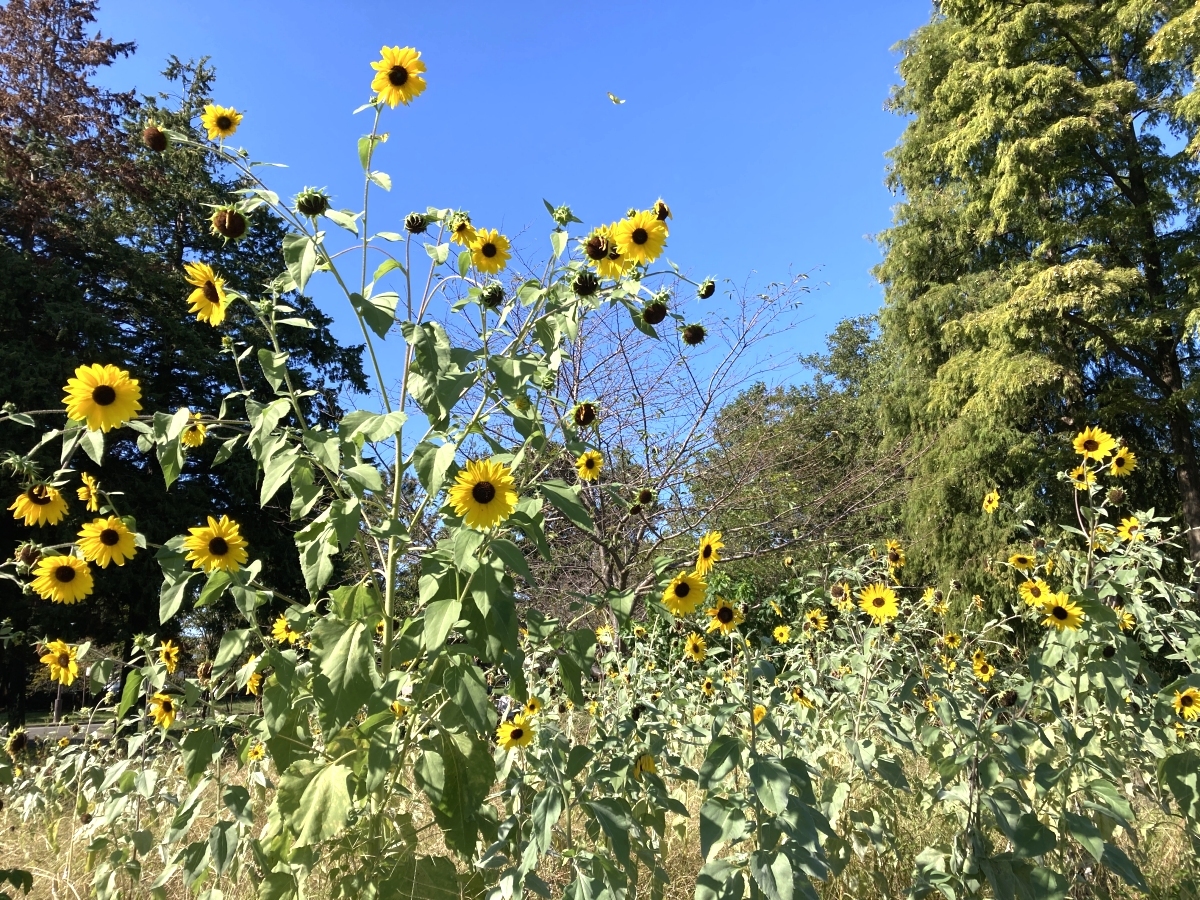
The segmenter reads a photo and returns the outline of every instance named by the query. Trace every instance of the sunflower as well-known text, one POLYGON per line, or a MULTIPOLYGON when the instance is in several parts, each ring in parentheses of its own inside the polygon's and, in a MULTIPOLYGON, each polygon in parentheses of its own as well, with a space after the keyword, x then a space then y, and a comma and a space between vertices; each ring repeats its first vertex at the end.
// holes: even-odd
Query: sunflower
POLYGON ((112 365, 93 364, 78 367, 64 388, 65 394, 63 398, 69 418, 76 421, 86 421, 89 429, 107 431, 122 424, 134 416, 142 407, 140 402, 141 390, 138 381, 129 377, 129 373, 112 365))
POLYGON ((1072 630, 1077 630, 1086 616, 1081 607, 1070 600, 1066 593, 1057 593, 1049 596, 1042 604, 1042 611, 1046 614, 1041 624, 1047 627, 1053 627, 1059 630, 1067 629, 1072 630))
POLYGON ((1137 517, 1132 516, 1127 518, 1123 518, 1120 525, 1117 530, 1117 535, 1120 539, 1131 543, 1145 541, 1145 536, 1144 531, 1137 517))
POLYGON ((773 631, 773 636, 776 643, 782 645, 787 644, 790 640, 791 633, 788 625, 784 624, 775 627, 773 631))
POLYGON ((156 693, 152 696, 149 709, 156 726, 160 726, 165 730, 170 728, 177 715, 177 709, 174 701, 169 695, 162 693, 156 693))
POLYGON ((704 661, 707 655, 707 645, 705 639, 697 633, 691 632, 685 640, 684 655, 689 658, 698 663, 704 661))
POLYGON ((604 462, 603 457, 598 451, 586 451, 576 459, 577 474, 581 481, 592 482, 598 480, 600 472, 604 462))
POLYGON ((82 526, 77 538, 79 549, 88 561, 95 562, 102 568, 107 568, 111 564, 122 566, 137 553, 134 535, 116 515, 105 518, 98 518, 82 526))
POLYGON ((377 100, 393 108, 399 103, 407 105, 427 88, 426 82, 420 75, 426 71, 426 66, 420 59, 420 52, 410 47, 391 47, 383 46, 380 51, 381 59, 370 64, 376 73, 371 82, 371 90, 375 92, 377 100))
POLYGON ((752 717, 754 725, 760 724, 767 714, 767 710, 765 706, 759 704, 754 706, 752 714, 752 717))
POLYGON ((40 525, 44 524, 55 525, 62 519, 67 510, 66 500, 57 489, 48 485, 34 485, 18 496, 8 508, 14 512, 14 519, 23 519, 26 526, 40 525))
POLYGON ((507 238, 495 230, 482 229, 476 232, 475 238, 470 247, 472 261, 479 271, 488 274, 496 274, 504 269, 510 256, 510 244, 507 238))
POLYGON ((1200 690, 1194 687, 1188 687, 1183 692, 1175 691, 1173 705, 1177 714, 1188 721, 1193 721, 1200 717, 1200 690))
POLYGON ((202 423, 202 413, 191 413, 189 424, 185 426, 181 434, 181 440, 183 444, 189 447, 196 448, 202 446, 206 438, 207 426, 202 423))
POLYGON ((1009 565, 1023 572, 1031 570, 1035 564, 1035 560, 1030 555, 1019 552, 1011 555, 1008 560, 1009 565))
POLYGON ((1110 454, 1117 446, 1116 440, 1109 434, 1101 429, 1089 426, 1074 438, 1073 445, 1076 452, 1086 460, 1102 460, 1110 454))
POLYGON ((524 707, 524 711, 525 715, 531 718, 541 712, 543 708, 543 702, 537 696, 531 696, 524 707))
POLYGON ((943 598, 939 599, 935 598, 935 603, 931 606, 931 610, 935 615, 944 616, 949 612, 949 604, 947 600, 943 598))
POLYGON ((873 619, 876 625, 883 625, 897 617, 899 610, 896 595, 892 589, 881 583, 876 583, 869 586, 859 594, 859 607, 873 619))
POLYGON ((1134 452, 1125 447, 1121 447, 1116 451, 1111 460, 1109 466, 1109 474, 1118 477, 1125 477, 1132 473, 1137 467, 1137 460, 1134 452))
POLYGON ((595 636, 597 643, 605 646, 613 644, 613 631, 610 625, 601 625, 595 629, 595 636))
POLYGON ((906 563, 906 556, 898 540, 886 540, 886 553, 887 563, 890 570, 894 570, 904 567, 906 563))
POLYGON ((946 654, 942 654, 940 657, 940 662, 944 670, 948 673, 953 673, 957 667, 957 662, 953 658, 946 654))
POLYGON ((825 632, 827 625, 827 617, 821 609, 814 609, 805 612, 805 629, 820 632, 825 632))
POLYGON ((33 590, 43 599, 58 603, 73 604, 90 595, 93 589, 93 579, 88 563, 74 556, 60 555, 43 557, 37 564, 34 571, 36 577, 32 583, 33 590))
POLYGON ((40 657, 40 661, 48 666, 50 679, 64 686, 70 686, 78 675, 79 670, 76 657, 76 648, 67 644, 61 640, 55 640, 45 645, 46 653, 40 657))
POLYGON ((701 684, 701 692, 707 697, 713 696, 715 692, 715 688, 713 680, 711 677, 706 677, 701 684))
POLYGON ((159 658, 161 663, 166 667, 168 674, 174 674, 178 666, 182 649, 171 640, 167 640, 160 645, 159 650, 159 658))
POLYGON ((219 521, 210 515, 207 520, 209 525, 189 528, 190 536, 184 540, 184 548, 188 551, 186 559, 192 563, 194 568, 210 572, 215 569, 236 573, 246 562, 248 557, 246 540, 240 535, 239 525, 223 514, 219 521))
POLYGON ((956 650, 962 645, 962 638, 957 632, 948 632, 943 639, 944 646, 949 650, 956 650))
POLYGON ((836 607, 839 611, 844 612, 848 611, 853 608, 853 601, 851 591, 848 584, 844 582, 838 582, 831 586, 830 591, 830 596, 836 607))
POLYGON ((668 234, 667 227, 652 211, 640 211, 627 218, 622 220, 613 227, 611 235, 621 256, 636 263, 645 264, 653 262, 662 252, 668 234))
POLYGON ((256 742, 247 752, 247 760, 256 762, 265 759, 266 751, 265 745, 261 742, 256 742))
POLYGON ((724 598, 718 597, 715 605, 707 610, 706 614, 711 618, 706 630, 710 632, 718 630, 724 635, 729 635, 735 628, 745 620, 741 610, 735 607, 724 598))
POLYGON ((768 600, 769 605, 776 617, 782 618, 784 615, 782 608, 777 601, 773 600, 768 600))
POLYGON ((1041 604, 1045 598, 1051 594, 1050 588, 1046 582, 1041 579, 1034 579, 1023 581, 1019 587, 1019 593, 1023 600, 1031 607, 1035 607, 1041 604))
POLYGON ((1000 493, 996 490, 990 490, 984 497, 982 503, 982 510, 989 515, 994 513, 998 510, 1000 503, 1000 493))
POLYGON ((219 326, 224 320, 229 302, 229 298, 224 289, 225 280, 215 272, 207 263, 184 263, 185 280, 196 288, 187 296, 187 301, 190 305, 188 311, 196 315, 197 319, 214 327, 219 326))
POLYGON ((1127 610, 1121 609, 1117 615, 1118 625, 1121 631, 1130 631, 1134 629, 1136 625, 1136 621, 1133 615, 1127 610))
MULTIPOLYGON (((261 690, 261 685, 263 680, 263 676, 260 672, 254 671, 248 678, 246 684, 246 691, 251 695, 258 696, 261 690)), ((252 656, 246 665, 249 665, 257 660, 257 656, 252 656)))
MULTIPOLYGON (((5 742, 4 747, 5 751, 14 763, 18 761, 18 758, 25 750, 29 745, 28 734, 23 727, 19 727, 10 732, 5 742)), ((14 774, 20 776, 20 769, 16 769, 14 774)))
POLYGON ((532 730, 524 715, 518 714, 512 720, 502 722, 499 726, 497 733, 498 745, 507 750, 528 746, 532 739, 532 730))
POLYGON ((797 702, 803 708, 810 709, 814 707, 813 701, 809 699, 801 686, 796 685, 791 688, 791 696, 794 702, 797 702))
POLYGON ((449 491, 448 499, 457 515, 461 516, 468 527, 483 530, 496 526, 511 514, 515 507, 518 499, 513 479, 507 467, 500 463, 473 460, 457 475, 455 484, 449 491))
POLYGON ((301 634, 292 628, 285 615, 281 613, 272 624, 272 636, 279 644, 294 644, 301 638, 301 634))
POLYGON ((634 627, 633 631, 634 637, 640 640, 645 639, 648 633, 644 627, 639 625, 634 627))
POLYGON ((214 141, 230 137, 234 134, 243 118, 243 115, 233 108, 228 108, 208 103, 204 108, 201 119, 201 124, 207 131, 209 141, 214 141))
POLYGON ((408 712, 408 708, 401 700, 395 700, 389 705, 389 709, 392 713, 396 721, 404 717, 408 712))
POLYGON ((662 597, 662 603, 673 615, 680 616, 692 613, 705 598, 707 583, 698 573, 690 572, 682 572, 674 577, 664 590, 662 597))
POLYGON ((637 757, 632 770, 633 776, 635 780, 640 780, 641 776, 646 773, 657 774, 657 770, 654 757, 648 753, 643 753, 637 757))
POLYGON ((987 659, 981 656, 976 656, 973 661, 973 670, 976 676, 981 682, 988 683, 995 673, 995 668, 987 659))
POLYGON ((98 512, 101 498, 99 483, 90 473, 82 472, 81 476, 82 486, 76 489, 77 498, 85 504, 87 511, 92 512, 98 512))
POLYGON ((713 531, 703 535, 699 544, 696 571, 703 576, 708 574, 719 559, 719 552, 724 546, 721 532, 713 531))
POLYGON ((1084 465, 1078 466, 1069 473, 1069 479, 1076 490, 1081 491, 1088 490, 1096 481, 1095 473, 1084 465))

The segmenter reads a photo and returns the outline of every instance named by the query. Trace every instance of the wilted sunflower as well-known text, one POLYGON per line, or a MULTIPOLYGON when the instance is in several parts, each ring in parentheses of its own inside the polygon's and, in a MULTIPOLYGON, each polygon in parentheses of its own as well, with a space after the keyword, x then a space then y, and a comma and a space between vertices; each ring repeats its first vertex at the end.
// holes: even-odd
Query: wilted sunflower
POLYGON ((468 527, 480 530, 492 528, 508 517, 514 510, 518 499, 513 478, 505 465, 485 460, 471 460, 465 469, 458 472, 454 486, 449 490, 448 499, 456 514, 462 517, 468 527))
POLYGON ((167 640, 160 645, 159 650, 159 658, 169 674, 174 674, 179 664, 182 649, 171 640, 167 640))
POLYGON ((228 138, 234 134, 243 118, 242 114, 232 107, 223 107, 213 104, 208 104, 204 108, 201 118, 201 124, 207 131, 208 139, 212 141, 228 138))
POLYGON ((1200 690, 1194 687, 1188 687, 1183 692, 1175 691, 1173 705, 1177 714, 1188 721, 1193 721, 1200 717, 1200 690))
POLYGON ((291 627, 286 615, 280 614, 274 621, 272 627, 272 636, 279 644, 294 644, 301 638, 301 634, 291 627))
POLYGON ((1070 600, 1066 593, 1057 593, 1049 596, 1042 604, 1042 611, 1046 614, 1041 624, 1047 627, 1053 627, 1059 630, 1077 630, 1086 616, 1081 607, 1070 600))
POLYGON ((82 472, 81 477, 82 486, 76 489, 77 498, 84 503, 88 512, 99 512, 101 496, 98 481, 87 472, 82 472))
POLYGON ((1035 560, 1030 555, 1020 552, 1010 555, 1008 561, 1009 565, 1023 572, 1031 570, 1035 564, 1035 560))
POLYGON ((810 709, 814 707, 813 701, 809 699, 802 687, 798 685, 794 685, 791 690, 791 696, 793 701, 798 703, 803 708, 810 709))
POLYGON ((189 312, 195 314, 198 320, 209 323, 213 327, 220 325, 224 320, 229 302, 228 297, 224 290, 225 281, 207 263, 184 263, 186 281, 196 287, 187 298, 189 305, 189 312))
POLYGON ((647 264, 654 261, 662 252, 668 234, 667 227, 652 211, 640 211, 617 223, 612 230, 612 237, 621 256, 640 264, 647 264))
POLYGON ((194 412, 189 415, 189 422, 184 428, 181 434, 181 440, 184 445, 194 448, 202 446, 206 438, 207 426, 202 423, 202 413, 194 412))
POLYGON ((634 764, 632 771, 633 776, 635 780, 639 780, 644 773, 657 774, 657 771, 654 757, 648 753, 644 753, 639 755, 634 764))
POLYGON ((86 560, 97 563, 101 568, 107 568, 111 563, 122 567, 127 560, 133 558, 137 551, 134 535, 118 517, 110 516, 106 518, 99 518, 83 525, 78 535, 77 543, 86 560))
POLYGON ((531 696, 524 706, 524 711, 527 716, 532 717, 540 713, 543 708, 543 704, 540 698, 535 696, 531 696))
POLYGON ((507 238, 495 230, 478 230, 470 247, 472 261, 479 271, 488 274, 496 274, 504 269, 510 256, 510 244, 507 238))
POLYGON ((218 569, 228 572, 237 572, 248 560, 247 543, 240 533, 239 525, 223 514, 219 520, 209 515, 207 526, 189 528, 190 536, 185 539, 183 546, 188 551, 186 559, 197 569, 202 569, 206 572, 218 569))
POLYGON ((760 724, 767 714, 767 710, 765 706, 759 704, 754 706, 752 714, 752 717, 754 725, 760 724))
MULTIPOLYGON (((24 752, 28 745, 28 734, 23 727, 19 727, 9 733, 5 742, 4 749, 14 763, 17 762, 19 756, 24 752)), ((19 775, 19 768, 15 773, 19 775)))
POLYGON ((886 558, 889 569, 893 570, 903 568, 906 563, 905 553, 900 544, 897 540, 890 539, 886 541, 886 558))
MULTIPOLYGON (((247 679, 246 686, 246 692, 254 696, 258 696, 260 692, 263 676, 261 672, 256 671, 252 671, 247 679)), ((257 655, 252 654, 243 668, 249 668, 254 667, 258 659, 257 655)))
POLYGON ((1137 460, 1133 451, 1125 447, 1121 447, 1116 451, 1111 460, 1109 466, 1109 474, 1118 477, 1125 477, 1132 473, 1137 467, 1137 460))
POLYGON ((67 644, 61 640, 54 640, 45 645, 45 654, 40 657, 40 661, 48 667, 50 679, 64 686, 70 686, 78 675, 79 670, 76 658, 76 648, 67 644))
POLYGON ((223 205, 215 208, 210 218, 210 234, 221 237, 227 242, 231 240, 237 241, 246 236, 250 224, 248 216, 236 205, 223 205))
POLYGON ((875 583, 864 589, 859 596, 859 607, 873 619, 876 625, 883 625, 897 617, 899 610, 896 595, 892 589, 881 583, 875 583))
POLYGON ((837 582, 830 587, 830 596, 836 607, 839 611, 846 612, 853 608, 853 604, 852 595, 848 584, 844 582, 837 582))
POLYGON ((497 733, 497 739, 499 746, 507 750, 528 746, 532 739, 532 730, 524 715, 518 714, 511 720, 500 723, 497 733))
POLYGON ((1111 435, 1099 428, 1089 426, 1074 438, 1073 445, 1076 452, 1086 460, 1102 460, 1110 454, 1117 447, 1117 442, 1111 435))
POLYGON ((62 519, 67 510, 67 502, 56 488, 46 485, 35 485, 18 495, 8 509, 13 511, 15 519, 22 520, 26 526, 42 525, 44 524, 55 525, 62 519))
POLYGON ((719 558, 719 551, 724 548, 721 531, 712 531, 702 537, 699 544, 697 562, 695 567, 698 574, 705 576, 710 572, 719 558))
POLYGON ((1094 485, 1096 481, 1095 473, 1084 465, 1080 465, 1074 469, 1069 473, 1069 479, 1077 491, 1084 491, 1094 485))
POLYGON ((1031 579, 1021 583, 1019 590, 1020 595, 1025 602, 1030 606, 1037 606, 1041 604, 1045 598, 1049 596, 1051 592, 1047 583, 1040 579, 1031 579))
POLYGON ((681 331, 681 337, 684 343, 690 346, 699 346, 705 342, 707 334, 706 328, 701 323, 692 323, 685 326, 681 331))
POLYGON ((155 693, 151 699, 149 709, 155 725, 160 726, 165 730, 169 729, 177 716, 177 709, 174 701, 169 695, 162 693, 155 693))
POLYGON ((714 606, 708 609, 705 613, 711 618, 706 630, 710 632, 718 630, 724 635, 728 635, 744 621, 744 617, 740 609, 735 607, 724 598, 718 597, 714 606))
POLYGON ((469 247, 476 237, 476 232, 473 226, 469 215, 461 212, 453 213, 447 223, 451 241, 464 247, 469 247))
POLYGON ((591 482, 598 480, 604 460, 602 455, 597 451, 587 451, 580 455, 576 461, 577 473, 580 481, 591 482))
POLYGON ((130 378, 129 373, 112 365, 93 364, 78 367, 64 388, 65 394, 63 399, 69 419, 86 422, 89 429, 107 431, 122 424, 134 416, 142 407, 140 402, 141 390, 137 380, 130 378))
POLYGON ((34 591, 43 599, 62 604, 73 604, 85 598, 93 592, 93 576, 87 563, 77 557, 68 555, 46 556, 38 562, 34 570, 35 578, 31 585, 34 591))
POLYGON ((699 634, 692 632, 685 638, 684 655, 696 662, 703 662, 707 655, 707 645, 705 639, 699 634))
POLYGON ((381 59, 370 64, 376 73, 371 82, 371 90, 376 93, 378 101, 386 104, 392 108, 401 103, 407 105, 424 91, 427 85, 421 74, 427 70, 420 58, 420 52, 411 47, 391 47, 383 46, 380 51, 381 59))
POLYGON ((982 508, 984 512, 990 515, 998 510, 1000 503, 1000 493, 996 490, 991 490, 983 497, 982 508))
POLYGON ((987 683, 992 678, 995 673, 995 669, 987 659, 981 656, 976 656, 973 661, 973 670, 975 674, 982 682, 987 683))
POLYGON ((785 624, 776 626, 773 630, 773 636, 776 643, 782 645, 787 644, 790 640, 790 627, 785 624))
POLYGON ((1122 540, 1129 542, 1143 542, 1145 539, 1145 533, 1137 517, 1132 516, 1122 519, 1120 525, 1117 530, 1117 536, 1122 540))
POLYGON ((805 613, 805 629, 809 631, 824 632, 827 626, 827 617, 821 609, 814 608, 805 613))
POLYGON ((674 577, 664 590, 662 597, 662 603, 673 615, 678 616, 687 615, 693 612, 699 603, 703 602, 706 594, 707 584, 699 574, 694 572, 682 572, 674 577))

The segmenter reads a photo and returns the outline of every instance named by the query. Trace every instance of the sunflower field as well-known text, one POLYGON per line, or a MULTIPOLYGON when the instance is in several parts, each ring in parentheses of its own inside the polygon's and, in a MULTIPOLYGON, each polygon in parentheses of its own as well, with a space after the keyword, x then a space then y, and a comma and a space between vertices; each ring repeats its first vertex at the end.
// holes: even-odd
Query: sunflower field
POLYGON ((953 580, 914 583, 902 539, 799 548, 786 540, 764 554, 770 579, 742 577, 738 541, 712 526, 664 541, 636 575, 614 588, 545 603, 537 569, 560 544, 617 560, 630 533, 651 528, 662 487, 604 448, 607 403, 558 389, 578 338, 597 316, 620 314, 645 342, 686 353, 707 341, 708 328, 677 313, 677 291, 712 297, 714 280, 691 281, 664 257, 673 213, 662 199, 590 227, 552 204, 544 276, 510 282, 511 238, 457 208, 428 208, 383 231, 368 213, 372 190, 388 190, 386 128, 426 91, 426 66, 414 47, 383 47, 364 108, 371 130, 357 142, 365 195, 361 210, 340 210, 317 188, 284 201, 237 138, 241 112, 210 103, 201 115, 205 140, 157 120, 141 122, 141 141, 167 167, 206 157, 237 170, 240 188, 211 207, 210 227, 235 248, 268 210, 288 224, 275 279, 252 292, 205 258, 185 262, 179 312, 219 332, 235 308, 253 317, 261 341, 224 353, 233 389, 207 410, 145 408, 138 358, 78 366, 54 410, 3 409, 0 423, 27 439, 5 448, 4 467, 21 482, 9 508, 25 534, 0 574, 45 604, 87 605, 102 582, 132 560, 152 556, 161 574, 157 613, 126 654, 54 633, 37 637, 42 674, 58 690, 89 688, 75 734, 48 740, 15 728, 0 759, 0 897, 399 898, 760 898, 927 897, 962 898, 1197 897, 1200 848, 1200 617, 1186 535, 1155 509, 1130 510, 1124 485, 1138 466, 1138 449, 1097 424, 1076 429, 1059 485, 1073 497, 1074 519, 1049 524, 996 488, 971 499, 981 527, 1003 519, 1016 535, 1008 554, 985 563, 998 605, 953 580), (105 467, 122 432, 172 490, 192 453, 219 443, 213 466, 241 456, 256 469, 250 500, 287 511, 304 591, 288 594, 256 551, 257 534, 219 503, 185 532, 156 543, 139 526, 139 496, 106 486, 105 467), (377 404, 327 419, 281 336, 314 326, 284 298, 319 280, 337 290, 365 345, 377 404), (227 602, 237 614, 213 652, 186 666, 177 622, 227 602), (74 539, 46 544, 42 528, 78 522, 74 539), (383 354, 404 360, 398 390, 383 378, 383 354))

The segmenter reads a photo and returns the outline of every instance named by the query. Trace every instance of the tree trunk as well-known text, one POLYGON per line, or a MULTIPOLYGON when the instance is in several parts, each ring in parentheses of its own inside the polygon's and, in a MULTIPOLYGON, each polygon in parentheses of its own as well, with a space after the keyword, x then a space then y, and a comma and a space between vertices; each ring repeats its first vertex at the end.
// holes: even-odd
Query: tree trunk
POLYGON ((1176 345, 1171 344, 1163 355, 1165 362, 1162 379, 1171 390, 1166 400, 1166 418, 1170 434, 1184 521, 1187 530, 1189 553, 1192 559, 1200 562, 1200 468, 1190 412, 1185 401, 1179 393, 1184 385, 1176 345))

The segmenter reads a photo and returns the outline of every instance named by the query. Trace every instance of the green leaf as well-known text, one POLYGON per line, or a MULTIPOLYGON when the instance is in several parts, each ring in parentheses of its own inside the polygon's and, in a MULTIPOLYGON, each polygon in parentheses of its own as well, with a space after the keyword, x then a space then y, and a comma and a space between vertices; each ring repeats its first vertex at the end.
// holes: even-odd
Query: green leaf
POLYGON ((385 339, 395 321, 395 310, 398 299, 398 294, 389 292, 375 296, 368 300, 358 293, 351 293, 349 297, 352 306, 376 335, 385 339))
POLYGON ((340 442, 339 435, 329 431, 319 431, 307 430, 303 436, 303 443, 306 448, 324 468, 332 471, 338 468, 340 461, 340 442))
POLYGON ((251 633, 249 629, 232 629, 226 631, 222 637, 217 654, 214 660, 213 673, 213 679, 221 677, 227 670, 235 665, 246 653, 249 646, 251 633))
POLYGON ((454 462, 457 446, 454 442, 449 441, 439 444, 434 444, 428 441, 423 441, 413 450, 412 461, 422 486, 430 496, 435 495, 441 490, 450 467, 454 462))
POLYGON ((404 266, 394 258, 388 257, 375 270, 372 277, 372 281, 377 281, 382 277, 392 271, 397 270, 405 272, 404 266))
POLYGON ((140 669, 131 669, 127 675, 120 703, 117 712, 117 719, 121 720, 138 701, 140 690, 144 677, 140 669))
POLYGON ((351 586, 343 586, 330 591, 331 606, 342 620, 368 620, 377 618, 383 613, 382 601, 374 584, 369 582, 361 582, 351 586))
POLYGON ((204 775, 214 758, 214 751, 219 754, 223 748, 217 745, 216 739, 212 730, 202 727, 188 732, 181 743, 183 774, 193 789, 204 775))
POLYGON ((379 492, 383 490, 382 479, 378 469, 373 465, 368 463, 364 463, 343 469, 343 473, 349 481, 361 490, 379 492))
POLYGON ((278 391, 285 381, 286 365, 290 357, 286 352, 275 353, 267 349, 263 348, 258 350, 257 357, 265 377, 273 390, 278 391))
POLYGON ((521 575, 528 585, 536 587, 536 582, 529 567, 525 556, 513 542, 505 538, 495 538, 489 545, 489 549, 493 552, 511 569, 521 575))
POLYGON ((352 806, 349 784, 352 771, 339 763, 321 767, 305 789, 297 811, 292 817, 292 827, 297 835, 294 847, 310 846, 335 837, 346 827, 352 806))
POLYGON ((248 827, 254 824, 253 808, 249 792, 243 785, 226 785, 222 791, 222 802, 226 809, 233 813, 238 822, 248 827))
POLYGON ((326 211, 324 215, 338 225, 356 236, 359 234, 358 225, 358 215, 348 210, 335 210, 331 209, 326 211))
POLYGON ((699 771, 699 785, 703 790, 714 790, 734 768, 738 765, 744 745, 740 739, 726 735, 716 737, 712 742, 699 771))
POLYGON ((1042 856, 1055 848, 1057 842, 1054 833, 1046 826, 1032 813, 1023 813, 1018 821, 1017 826, 1011 837, 1013 844, 1013 851, 1017 856, 1030 857, 1042 856))
POLYGON ((457 599, 449 599, 432 602, 425 610, 423 638, 427 649, 432 653, 440 649, 454 625, 461 616, 462 603, 457 599))
POLYGON ((745 889, 745 882, 742 870, 723 859, 708 862, 701 870, 697 878, 694 895, 695 900, 741 900, 745 889))
POLYGON ((381 171, 371 171, 368 176, 371 181, 385 190, 390 192, 392 184, 390 176, 381 171))
POLYGON ((278 491, 290 478, 293 469, 299 459, 299 453, 294 449, 290 449, 275 454, 266 462, 260 496, 260 506, 265 506, 278 491))
POLYGON ((791 783, 791 777, 787 769, 776 760, 761 758, 751 766, 749 773, 751 781, 760 800, 767 809, 776 815, 781 814, 788 806, 788 794, 791 783))
POLYGON ((160 588, 160 602, 159 609, 160 623, 165 623, 174 616, 181 606, 189 584, 195 573, 190 573, 175 581, 165 579, 160 588))
POLYGON ((375 442, 394 436, 408 419, 404 412, 396 411, 385 414, 378 414, 360 410, 356 410, 344 416, 339 425, 339 434, 343 440, 351 440, 360 435, 368 441, 375 442))
POLYGON ((621 799, 609 797, 588 801, 584 801, 584 805, 592 814, 610 843, 613 854, 627 869, 632 865, 631 856, 630 833, 633 829, 633 822, 627 805, 621 799))
POLYGON ((574 524, 585 531, 592 531, 594 527, 591 517, 578 498, 578 489, 568 485, 559 479, 539 483, 538 487, 548 500, 574 524))
POLYGON ((448 243, 440 244, 431 244, 427 243, 423 245, 427 253, 436 265, 441 265, 447 262, 450 246, 448 243))
POLYGON ((313 648, 314 668, 313 695, 317 702, 323 727, 328 733, 352 720, 378 684, 378 675, 375 664, 373 629, 369 630, 363 622, 346 623, 326 618, 319 621, 313 631, 313 648))
POLYGON ((317 249, 313 240, 307 235, 292 232, 284 235, 283 242, 283 255, 288 272, 295 284, 298 291, 303 292, 307 282, 315 270, 317 262, 317 249))
POLYGON ((552 245, 554 259, 558 259, 563 253, 566 248, 568 241, 568 234, 563 231, 553 231, 550 236, 552 245))
POLYGON ((750 871, 754 881, 764 893, 768 900, 792 900, 794 889, 792 866, 787 856, 780 851, 757 850, 750 856, 750 871))
POLYGON ((471 265, 471 255, 469 251, 463 250, 458 254, 457 261, 457 269, 458 273, 461 277, 465 277, 471 265))
POLYGON ((1169 789, 1182 815, 1194 822, 1200 819, 1200 754, 1191 749, 1169 756, 1159 764, 1159 778, 1169 789))
POLYGON ((443 832, 448 847, 467 859, 473 856, 478 832, 477 812, 495 776, 494 768, 485 746, 464 735, 441 731, 437 736, 422 743, 423 751, 413 771, 416 782, 429 799, 436 819, 443 832))
POLYGON ((701 806, 699 831, 700 835, 701 856, 705 860, 710 860, 713 850, 721 843, 729 843, 743 839, 750 834, 750 825, 739 803, 728 797, 711 797, 701 806))
POLYGON ((91 459, 98 465, 103 465, 104 443, 104 436, 102 431, 95 430, 86 430, 80 436, 80 445, 88 456, 91 459))
POLYGON ((239 841, 237 823, 230 821, 221 821, 212 827, 209 838, 209 856, 217 875, 222 876, 236 860, 239 841))

